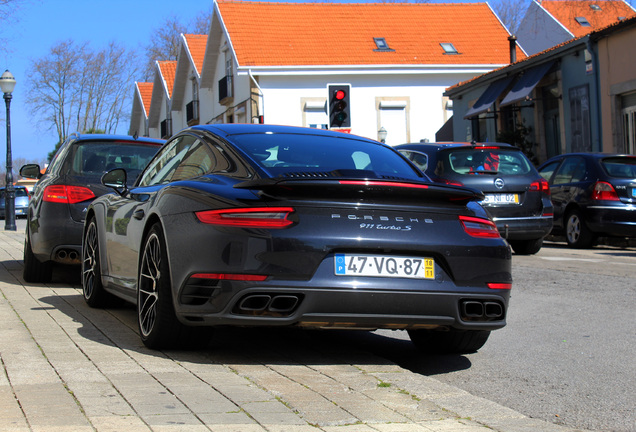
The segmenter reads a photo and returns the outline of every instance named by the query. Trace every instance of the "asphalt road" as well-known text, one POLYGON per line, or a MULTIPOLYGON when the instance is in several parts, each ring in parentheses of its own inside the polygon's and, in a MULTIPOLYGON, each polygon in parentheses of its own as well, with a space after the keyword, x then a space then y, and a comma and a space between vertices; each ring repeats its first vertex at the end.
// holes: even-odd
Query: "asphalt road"
POLYGON ((507 327, 493 333, 481 352, 464 356, 443 356, 414 359, 412 348, 400 332, 375 332, 377 338, 390 337, 381 348, 368 345, 372 349, 381 349, 386 357, 413 371, 427 375, 530 416, 566 426, 601 431, 636 431, 636 320, 634 312, 636 301, 636 247, 627 249, 604 247, 581 251, 568 249, 565 244, 549 243, 536 256, 513 256, 513 272, 514 282, 507 327))

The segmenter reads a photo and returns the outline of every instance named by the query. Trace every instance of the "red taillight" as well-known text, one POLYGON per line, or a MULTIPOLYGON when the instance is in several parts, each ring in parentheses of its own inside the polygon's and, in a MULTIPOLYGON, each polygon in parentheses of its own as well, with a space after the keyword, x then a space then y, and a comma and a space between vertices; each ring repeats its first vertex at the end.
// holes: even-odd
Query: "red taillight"
POLYGON ((605 200, 618 201, 619 198, 615 190, 611 184, 604 182, 598 181, 594 186, 592 197, 593 200, 605 200))
POLYGON ((501 237, 495 223, 487 219, 459 215, 459 219, 461 222, 466 233, 473 237, 486 238, 492 238, 501 237))
POLYGON ((226 280, 247 281, 264 281, 268 276, 264 275, 242 274, 229 274, 207 273, 200 273, 196 274, 192 274, 191 278, 205 279, 226 280))
POLYGON ((97 196, 88 188, 81 186, 55 185, 48 185, 43 192, 43 201, 49 202, 73 204, 93 199, 97 196))
POLYGON ((243 208, 201 211, 195 213, 198 219, 204 223, 216 225, 230 226, 248 228, 267 228, 274 229, 287 227, 294 223, 287 218, 294 212, 293 208, 287 207, 273 208, 243 208))
POLYGON ((541 180, 533 182, 530 184, 529 191, 539 191, 545 193, 549 195, 550 193, 550 189, 549 184, 546 179, 541 179, 541 180))
POLYGON ((495 289, 510 290, 512 287, 512 283, 487 283, 488 288, 491 289, 495 289))
POLYGON ((382 186, 397 187, 414 188, 427 189, 429 185, 416 184, 397 182, 375 181, 368 181, 364 180, 358 181, 353 181, 345 180, 343 181, 339 181, 340 184, 345 185, 352 185, 375 186, 382 186))

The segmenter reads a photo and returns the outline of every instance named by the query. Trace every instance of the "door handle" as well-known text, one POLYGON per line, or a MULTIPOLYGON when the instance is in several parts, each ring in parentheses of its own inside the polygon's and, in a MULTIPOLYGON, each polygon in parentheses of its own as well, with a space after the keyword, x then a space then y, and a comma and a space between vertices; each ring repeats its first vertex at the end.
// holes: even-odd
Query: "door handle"
POLYGON ((141 209, 134 211, 132 217, 138 220, 142 220, 145 216, 145 212, 141 209))

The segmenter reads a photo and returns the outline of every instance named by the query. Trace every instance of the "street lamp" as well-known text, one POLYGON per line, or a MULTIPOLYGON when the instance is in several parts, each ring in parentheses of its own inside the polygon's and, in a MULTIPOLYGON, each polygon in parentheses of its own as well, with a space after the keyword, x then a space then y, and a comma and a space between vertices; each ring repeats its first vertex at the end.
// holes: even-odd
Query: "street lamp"
POLYGON ((10 114, 10 104, 12 97, 12 93, 16 83, 14 76, 7 69, 0 77, 0 89, 4 94, 4 98, 6 105, 6 119, 7 141, 6 174, 5 201, 5 230, 16 231, 15 216, 15 191, 13 183, 12 166, 11 139, 10 114))
POLYGON ((381 127, 379 131, 378 132, 378 137, 380 142, 385 143, 388 132, 387 131, 384 127, 381 127))

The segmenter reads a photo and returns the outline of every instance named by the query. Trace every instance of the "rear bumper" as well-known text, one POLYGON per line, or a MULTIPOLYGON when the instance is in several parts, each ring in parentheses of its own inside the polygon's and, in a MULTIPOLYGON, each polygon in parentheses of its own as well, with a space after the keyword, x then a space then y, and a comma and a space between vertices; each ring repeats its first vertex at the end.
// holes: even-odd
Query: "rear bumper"
POLYGON ((497 226, 500 233, 504 238, 511 240, 526 240, 543 238, 551 232, 553 224, 553 216, 536 216, 531 217, 509 218, 492 218, 497 226))
POLYGON ((598 234, 602 235, 626 237, 636 237, 636 206, 590 206, 586 208, 585 213, 586 222, 589 229, 598 234))
POLYGON ((177 308, 177 315, 182 322, 189 325, 277 326, 300 326, 314 328, 414 329, 440 327, 458 329, 495 330, 505 326, 510 290, 493 290, 485 288, 467 288, 465 292, 383 290, 328 288, 257 286, 241 289, 242 282, 235 282, 231 294, 225 296, 222 288, 205 304, 197 306, 180 304, 177 308))

